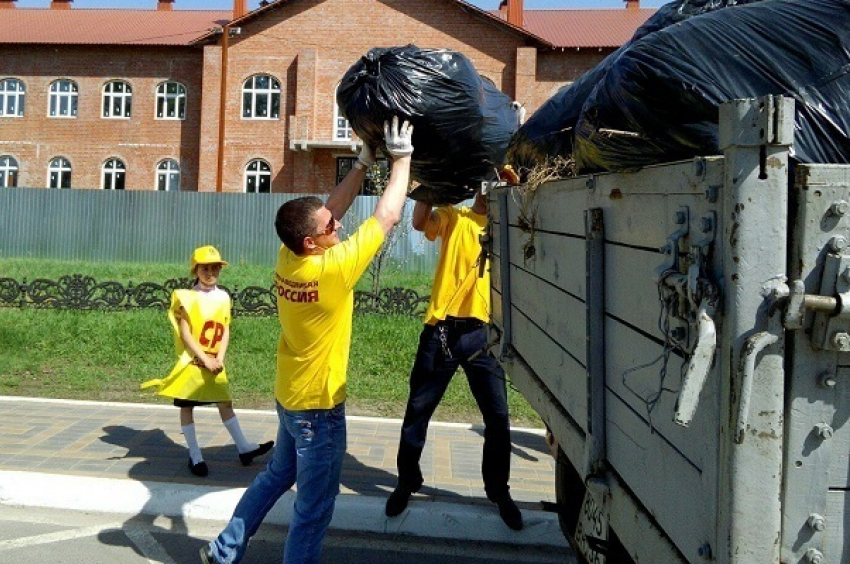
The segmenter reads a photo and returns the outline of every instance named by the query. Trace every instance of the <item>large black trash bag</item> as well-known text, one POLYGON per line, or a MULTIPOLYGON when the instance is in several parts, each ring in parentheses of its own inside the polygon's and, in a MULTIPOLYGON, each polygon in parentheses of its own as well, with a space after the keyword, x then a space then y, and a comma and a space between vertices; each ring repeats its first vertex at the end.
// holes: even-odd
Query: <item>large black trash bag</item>
POLYGON ((694 16, 729 7, 757 2, 763 0, 676 0, 662 6, 638 29, 630 40, 572 83, 563 87, 539 108, 516 133, 510 144, 507 159, 518 171, 528 170, 551 157, 572 157, 574 130, 586 101, 594 89, 603 79, 611 67, 633 43, 660 30, 694 16))
POLYGON ((458 52, 442 49, 428 49, 409 46, 372 49, 345 73, 337 90, 337 101, 342 113, 349 120, 354 131, 364 142, 375 147, 384 147, 383 123, 396 115, 409 120, 414 127, 411 177, 422 185, 411 193, 411 198, 435 205, 455 204, 472 197, 483 181, 495 181, 498 169, 504 164, 507 147, 518 126, 511 99, 497 89, 493 83, 479 75, 469 60, 458 52))
POLYGON ((802 163, 849 163, 850 155, 850 0, 766 0, 752 4, 702 15, 657 32, 637 42, 619 57, 586 101, 575 130, 574 158, 580 172, 628 170, 651 164, 707 154, 718 154, 718 112, 721 103, 740 98, 752 98, 768 94, 791 96, 796 99, 794 157, 802 163))

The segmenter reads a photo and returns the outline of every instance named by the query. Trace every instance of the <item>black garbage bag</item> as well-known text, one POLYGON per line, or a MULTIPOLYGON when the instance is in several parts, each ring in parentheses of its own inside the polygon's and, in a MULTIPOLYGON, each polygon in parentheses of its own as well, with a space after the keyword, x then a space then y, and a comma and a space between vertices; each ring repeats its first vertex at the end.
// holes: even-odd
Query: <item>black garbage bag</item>
POLYGON ((850 163, 850 0, 765 0, 732 9, 717 11, 692 18, 642 38, 622 53, 587 99, 575 128, 574 157, 580 172, 629 170, 650 164, 708 154, 718 154, 718 109, 721 103, 740 98, 752 98, 768 94, 792 96, 796 101, 794 156, 800 162, 827 163, 850 163))
POLYGON ((763 0, 676 0, 662 6, 638 29, 630 40, 572 83, 562 88, 539 108, 516 133, 509 146, 507 161, 520 171, 528 170, 551 157, 572 157, 574 130, 586 101, 595 88, 602 80, 612 66, 633 43, 667 27, 692 17, 724 8, 757 2, 763 0))
POLYGON ((409 120, 414 127, 411 177, 421 185, 411 193, 411 198, 435 205, 455 204, 472 197, 483 181, 496 180, 498 170, 504 163, 508 145, 518 126, 511 99, 497 89, 492 82, 480 76, 467 58, 458 52, 442 49, 428 49, 409 46, 372 49, 345 73, 337 90, 337 103, 358 137, 371 146, 384 148, 383 124, 395 115, 409 120))

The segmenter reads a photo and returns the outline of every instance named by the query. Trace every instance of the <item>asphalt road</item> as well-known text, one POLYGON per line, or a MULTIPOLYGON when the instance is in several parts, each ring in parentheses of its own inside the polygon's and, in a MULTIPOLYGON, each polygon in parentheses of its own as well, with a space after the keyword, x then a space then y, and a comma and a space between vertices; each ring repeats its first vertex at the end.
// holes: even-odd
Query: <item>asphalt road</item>
MULTIPOLYGON (((3 505, 0 511, 0 564, 136 564, 146 563, 177 564, 198 563, 198 549, 218 533, 223 523, 215 521, 75 511, 3 505)), ((497 564, 501 562, 552 564, 575 564, 578 560, 566 549, 522 546, 402 536, 342 533, 332 533, 325 540, 322 563, 349 564, 432 564, 450 562, 454 564, 497 564)), ((278 526, 263 526, 253 540, 243 563, 252 564, 280 562, 286 529, 278 526)))

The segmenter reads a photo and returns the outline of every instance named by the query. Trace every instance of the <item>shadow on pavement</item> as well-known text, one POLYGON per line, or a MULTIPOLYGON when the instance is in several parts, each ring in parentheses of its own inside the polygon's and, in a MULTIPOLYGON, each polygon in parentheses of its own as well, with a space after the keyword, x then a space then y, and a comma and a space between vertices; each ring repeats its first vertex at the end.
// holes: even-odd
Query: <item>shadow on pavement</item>
MULTIPOLYGON (((540 454, 545 458, 551 458, 550 451, 543 436, 531 432, 512 429, 511 432, 512 454, 523 459, 534 462, 540 460, 540 454)), ((485 429, 481 426, 475 426, 471 429, 483 438, 485 429)))
MULTIPOLYGON (((192 496, 180 496, 167 500, 159 498, 151 491, 144 508, 136 515, 128 519, 121 528, 104 531, 98 534, 98 540, 105 545, 129 547, 141 556, 158 562, 170 562, 174 559, 154 536, 160 534, 181 535, 183 547, 189 544, 198 548, 208 541, 191 537, 180 509, 185 504, 194 500, 192 496), (164 527, 154 522, 161 518, 167 520, 168 525, 164 527), (168 507, 168 511, 163 511, 163 506, 168 507)), ((161 479, 178 471, 176 460, 188 460, 188 449, 177 444, 161 430, 138 430, 124 426, 108 426, 103 428, 106 434, 100 438, 104 442, 127 449, 127 453, 115 459, 139 459, 128 471, 127 475, 143 484, 148 480, 161 479)))

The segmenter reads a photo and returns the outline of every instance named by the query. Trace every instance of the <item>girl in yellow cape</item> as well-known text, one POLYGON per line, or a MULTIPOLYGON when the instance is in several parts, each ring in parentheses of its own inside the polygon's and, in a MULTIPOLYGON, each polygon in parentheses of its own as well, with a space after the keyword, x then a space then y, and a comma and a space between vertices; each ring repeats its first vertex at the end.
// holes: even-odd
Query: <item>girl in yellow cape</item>
POLYGON ((189 449, 189 470, 197 476, 205 476, 209 473, 197 440, 193 415, 194 406, 216 404, 222 421, 236 444, 241 464, 250 465, 253 459, 266 453, 273 447, 273 441, 260 444, 250 443, 245 439, 233 407, 224 362, 230 339, 231 300, 227 292, 216 286, 222 267, 227 265, 216 248, 208 245, 195 249, 190 260, 190 273, 197 278, 193 289, 178 289, 173 292, 168 317, 174 332, 175 347, 178 359, 170 374, 165 379, 154 379, 141 384, 142 389, 157 387, 159 395, 172 398, 175 406, 180 407, 180 425, 189 449))

